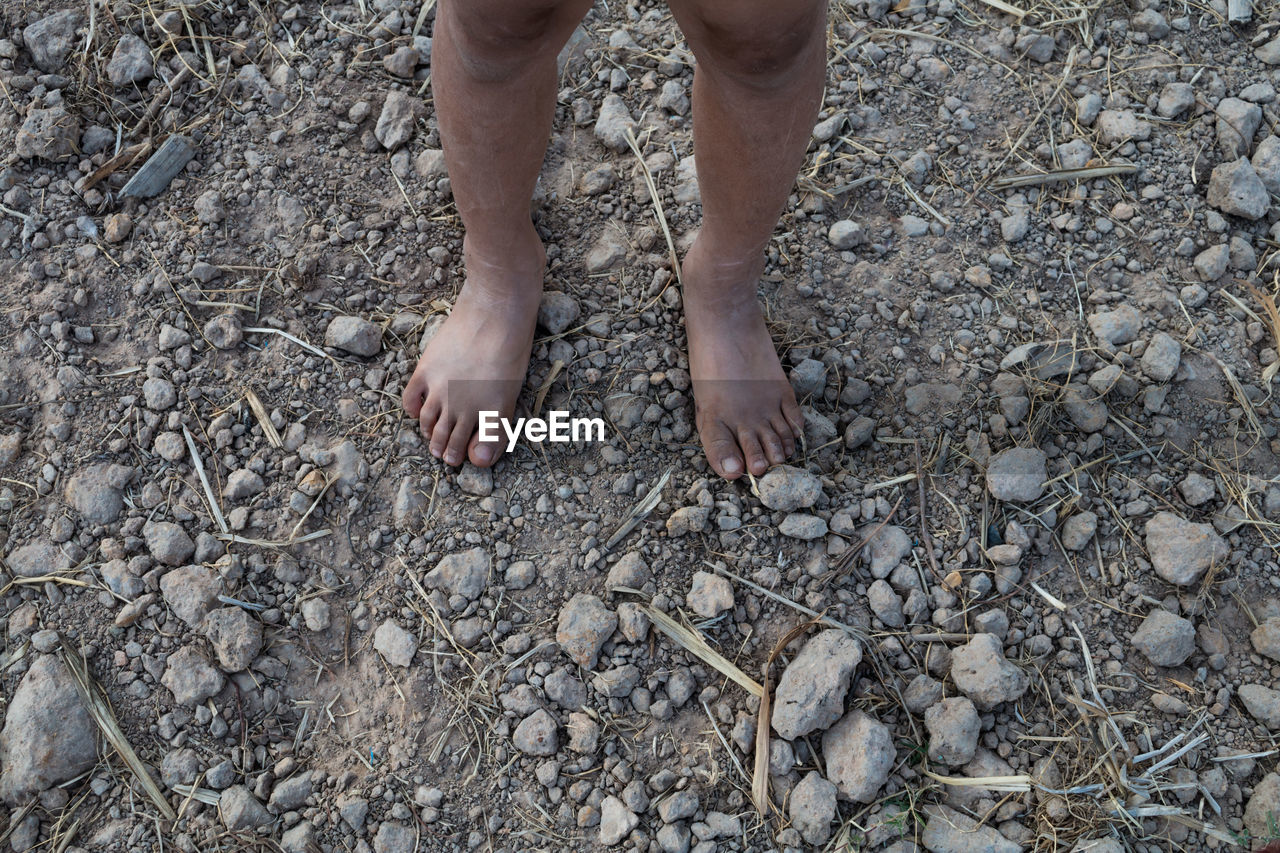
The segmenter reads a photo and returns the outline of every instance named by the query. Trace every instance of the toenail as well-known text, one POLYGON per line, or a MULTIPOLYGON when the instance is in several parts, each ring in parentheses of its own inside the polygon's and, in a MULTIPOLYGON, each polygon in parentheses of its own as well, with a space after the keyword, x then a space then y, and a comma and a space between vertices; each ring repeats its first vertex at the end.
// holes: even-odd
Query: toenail
POLYGON ((485 444, 478 444, 476 448, 476 456, 481 462, 487 464, 493 459, 493 452, 491 447, 485 444))
POLYGON ((452 465, 458 465, 459 463, 458 456, 456 451, 449 451, 445 456, 445 460, 447 464, 452 465))
POLYGON ((741 472, 741 462, 735 457, 726 457, 728 458, 722 459, 721 466, 725 473, 730 474, 736 474, 741 472))

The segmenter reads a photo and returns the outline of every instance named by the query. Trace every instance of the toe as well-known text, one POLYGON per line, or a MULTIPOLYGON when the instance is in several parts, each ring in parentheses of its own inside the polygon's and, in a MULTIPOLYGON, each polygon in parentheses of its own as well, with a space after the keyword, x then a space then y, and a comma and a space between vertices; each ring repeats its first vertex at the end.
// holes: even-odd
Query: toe
POLYGON ((771 419, 770 424, 774 432, 778 437, 782 446, 784 457, 788 458, 795 454, 795 440, 788 423, 780 412, 771 419))
POLYGON ((786 421, 790 428, 793 438, 798 441, 802 439, 804 435, 804 419, 803 414, 799 406, 795 403, 794 398, 784 400, 781 407, 782 413, 786 421))
POLYGON ((775 429, 770 425, 766 424, 757 433, 759 442, 763 448, 766 457, 770 465, 779 465, 784 463, 787 457, 782 440, 775 429))
POLYGON ((748 471, 755 476, 762 476, 768 468, 768 462, 758 439, 753 431, 743 428, 738 432, 738 442, 745 456, 748 471))
POLYGON ((429 446, 432 456, 443 460, 455 422, 454 418, 447 413, 441 413, 437 418, 431 434, 429 446))
POLYGON ((466 460, 468 447, 472 437, 476 433, 474 416, 460 418, 453 426, 444 453, 444 461, 451 466, 459 466, 466 460))
POLYGON ((733 435, 723 423, 716 421, 708 426, 703 435, 703 445, 708 461, 717 474, 727 480, 734 480, 742 476, 744 469, 743 459, 737 443, 733 435))
POLYGON ((427 391, 425 379, 421 377, 419 373, 415 372, 408 381, 402 393, 402 404, 404 409, 409 416, 415 419, 420 417, 427 391))
POLYGON ((481 468, 489 467, 495 464, 504 450, 502 440, 481 441, 478 432, 470 439, 468 447, 468 457, 472 464, 481 468))

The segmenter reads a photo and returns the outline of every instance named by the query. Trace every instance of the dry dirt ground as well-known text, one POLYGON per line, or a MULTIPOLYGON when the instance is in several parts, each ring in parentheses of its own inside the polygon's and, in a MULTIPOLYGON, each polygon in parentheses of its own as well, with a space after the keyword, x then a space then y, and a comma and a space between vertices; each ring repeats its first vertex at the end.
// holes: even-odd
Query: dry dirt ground
POLYGON ((421 344, 461 286, 460 229, 440 153, 429 80, 433 3, 182 0, 76 4, 18 0, 0 10, 0 497, 3 840, 16 850, 221 851, 600 850, 1078 851, 1261 850, 1279 830, 1280 645, 1276 249, 1272 196, 1280 191, 1276 4, 947 0, 833 2, 826 97, 806 163, 772 243, 760 294, 808 419, 804 453, 758 482, 723 483, 708 472, 696 443, 673 254, 687 245, 700 220, 688 105, 694 63, 662 3, 599 3, 565 52, 555 126, 533 213, 548 245, 547 297, 523 407, 607 418, 606 442, 521 447, 492 471, 447 470, 430 458, 398 401, 421 344))

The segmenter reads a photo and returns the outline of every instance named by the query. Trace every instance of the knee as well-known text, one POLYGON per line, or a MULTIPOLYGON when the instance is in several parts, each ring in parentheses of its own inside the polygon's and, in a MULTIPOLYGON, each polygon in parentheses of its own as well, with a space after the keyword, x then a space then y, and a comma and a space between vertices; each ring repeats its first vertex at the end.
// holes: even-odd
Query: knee
POLYGON ((531 64, 553 49, 552 38, 556 21, 555 6, 528 9, 517 12, 485 15, 469 8, 467 0, 453 4, 451 34, 458 58, 469 76, 484 82, 505 82, 525 73, 531 64))
POLYGON ((821 54, 825 31, 825 4, 814 4, 802 13, 765 21, 723 23, 702 20, 702 50, 699 62, 744 84, 765 89, 783 85, 803 69, 807 68, 815 54, 821 54))

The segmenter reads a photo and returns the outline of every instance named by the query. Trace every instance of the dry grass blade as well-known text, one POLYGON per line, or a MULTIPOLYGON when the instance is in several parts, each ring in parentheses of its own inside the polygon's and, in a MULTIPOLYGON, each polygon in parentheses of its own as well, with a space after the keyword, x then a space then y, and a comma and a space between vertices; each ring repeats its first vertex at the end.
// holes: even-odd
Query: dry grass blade
POLYGON ((340 363, 333 356, 306 342, 291 333, 281 330, 268 327, 246 327, 242 330, 246 333, 271 334, 278 335, 292 342, 315 355, 327 359, 335 364, 340 363))
POLYGON ((770 732, 772 704, 771 666, 776 658, 792 642, 816 624, 817 620, 811 619, 792 628, 774 646, 763 667, 763 695, 760 702, 755 741, 755 751, 752 781, 752 800, 761 816, 767 818, 770 806, 769 789, 770 732))
POLYGON ((957 787, 971 787, 994 791, 1016 793, 1025 793, 1030 791, 1032 787, 1032 781, 1030 776, 1023 774, 1000 776, 974 777, 957 777, 941 775, 927 769, 922 769, 923 774, 942 784, 957 787))
POLYGON ((1020 9, 1002 0, 980 0, 985 4, 1001 12, 1015 17, 1020 21, 1028 14, 1028 10, 1020 9))
POLYGON ((190 785, 179 784, 172 786, 174 790, 185 797, 198 801, 207 805, 217 806, 220 800, 221 792, 206 788, 202 788, 190 785))
POLYGON ((650 619, 654 627, 666 635, 679 646, 700 659, 740 685, 752 695, 761 699, 764 695, 764 688, 734 664, 715 651, 698 632, 684 626, 667 614, 647 604, 639 604, 640 608, 650 619))
MULTIPOLYGON (((1267 318, 1267 324, 1271 332, 1276 351, 1280 352, 1280 312, 1274 298, 1269 294, 1262 292, 1250 282, 1244 281, 1246 287, 1263 308, 1267 318)), ((1268 389, 1280 368, 1280 359, 1263 368, 1262 377, 1264 389, 1268 389)))
POLYGON ((629 512, 627 517, 604 545, 601 553, 606 554, 635 528, 657 505, 660 501, 662 492, 670 478, 673 469, 669 468, 644 498, 635 505, 629 512))
POLYGON ((636 157, 652 201, 656 215, 668 247, 673 271, 678 283, 683 287, 682 275, 678 255, 665 213, 662 207, 656 186, 651 173, 644 159, 638 143, 632 131, 629 127, 626 134, 628 144, 636 157))
POLYGON ((1063 169, 1045 173, 1024 175, 1015 175, 999 178, 992 181, 991 188, 997 190, 1030 186, 1037 186, 1060 182, 1084 180, 1136 173, 1138 167, 1131 164, 1116 164, 1112 165, 1071 169, 1063 169))
POLYGON ((106 739, 117 752, 135 776, 139 784, 151 799, 163 817, 169 820, 176 820, 176 815, 153 778, 150 768, 139 758, 121 729, 105 694, 89 673, 86 661, 78 652, 72 650, 64 637, 60 635, 61 657, 64 663, 73 676, 77 689, 86 708, 106 739))
POLYGON ((270 419, 269 414, 259 397, 252 388, 247 388, 245 394, 246 399, 265 436, 270 444, 277 449, 283 449, 282 439, 270 419))
POLYGON ((557 359, 553 363, 546 379, 538 389, 536 394, 532 412, 532 417, 539 417, 548 392, 556 379, 566 366, 563 360, 557 359))
POLYGON ((230 528, 223 515, 205 470, 202 459, 195 444, 194 439, 188 428, 184 424, 183 432, 193 466, 202 485, 213 516, 224 534, 229 532, 230 528))

